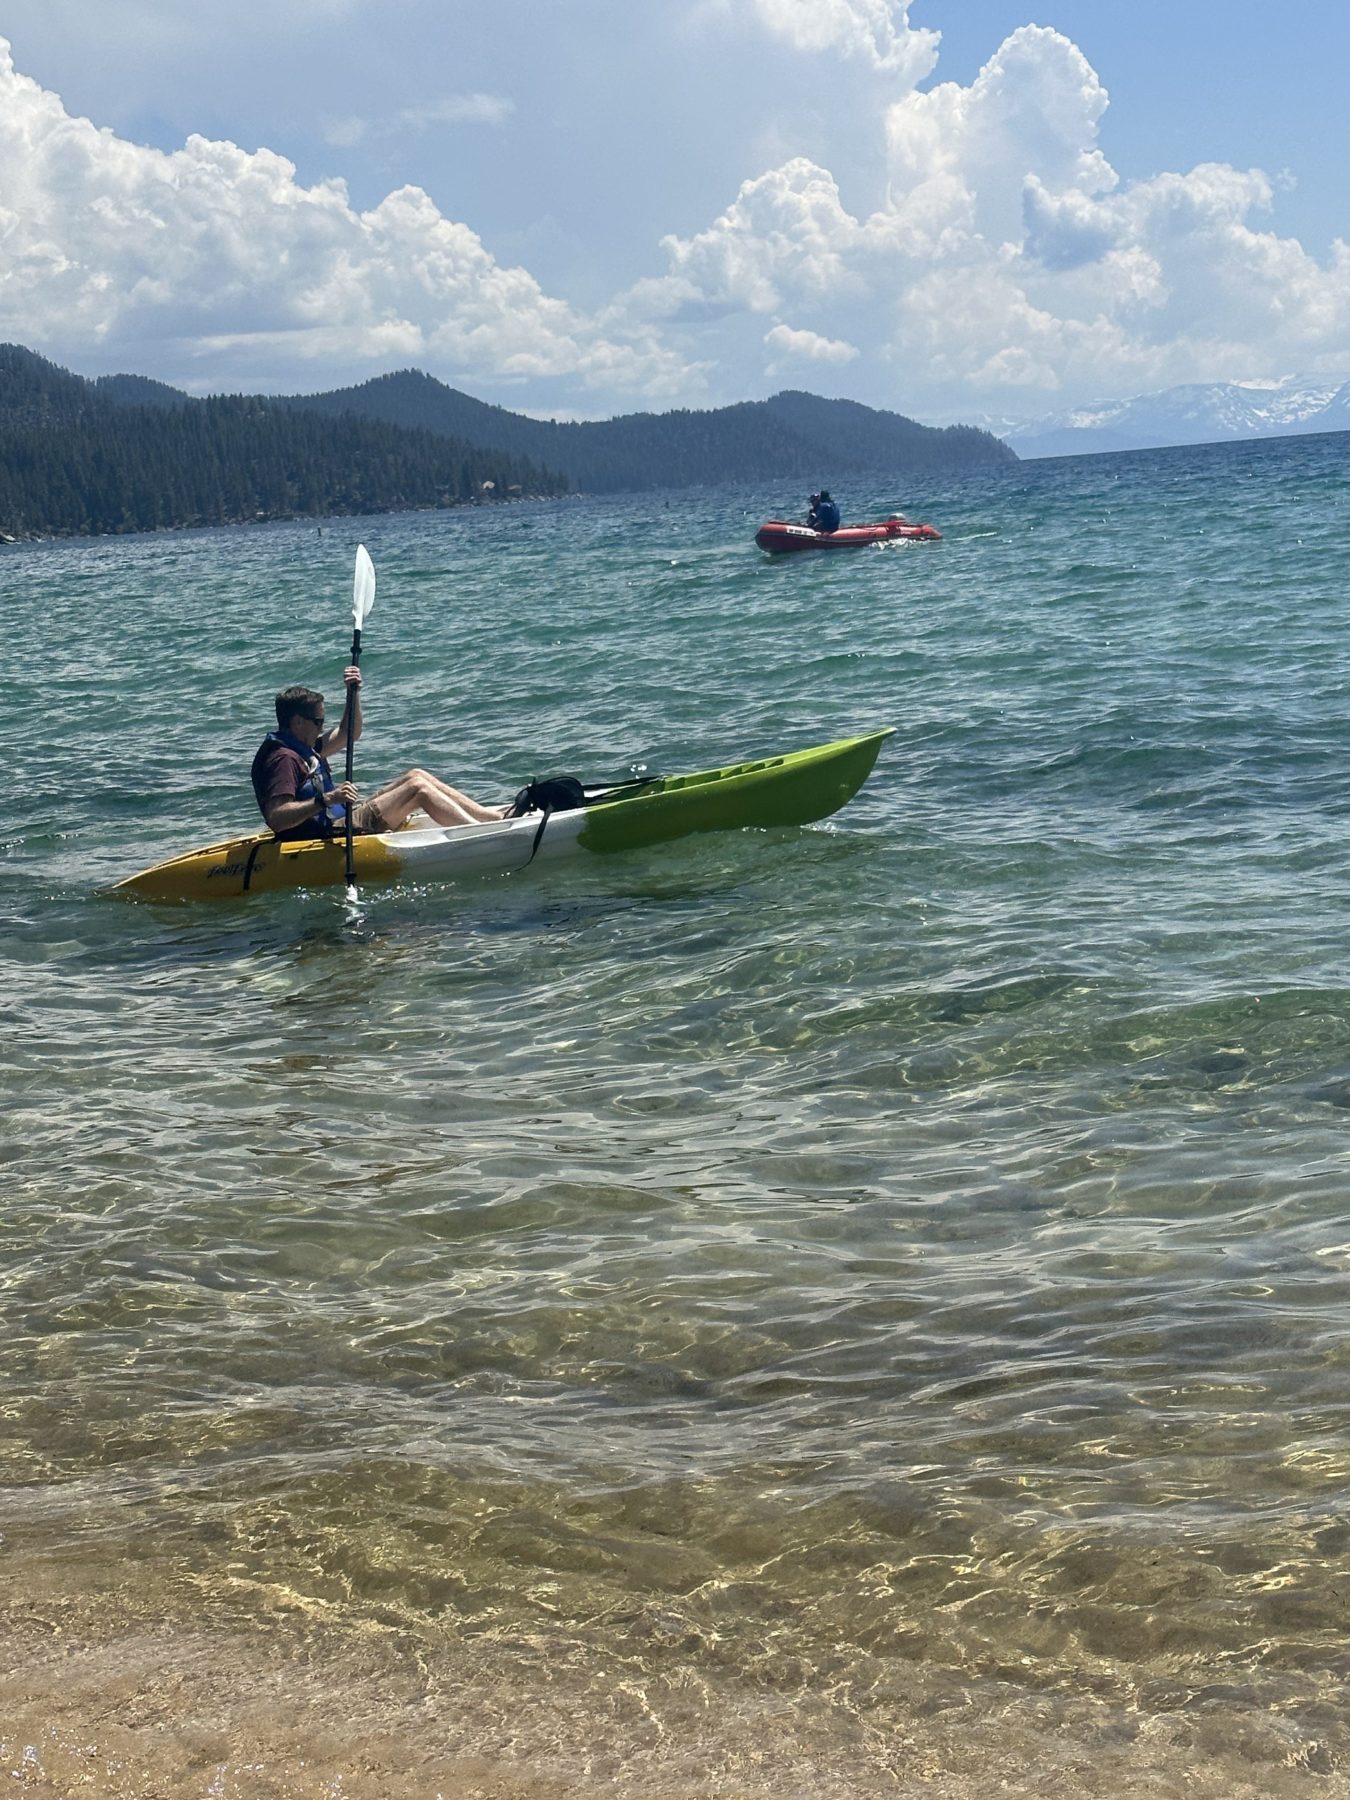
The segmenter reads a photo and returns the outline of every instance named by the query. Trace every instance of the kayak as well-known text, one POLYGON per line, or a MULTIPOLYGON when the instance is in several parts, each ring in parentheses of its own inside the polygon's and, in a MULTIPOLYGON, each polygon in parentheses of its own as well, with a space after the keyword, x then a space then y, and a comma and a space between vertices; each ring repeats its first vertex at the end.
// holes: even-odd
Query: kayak
MULTIPOLYGON (((873 769, 881 746, 893 727, 803 750, 697 773, 589 789, 583 805, 473 825, 446 827, 430 825, 421 814, 397 831, 354 838, 355 877, 360 885, 400 880, 445 879, 518 870, 533 862, 582 851, 603 854, 652 845, 708 830, 803 825, 835 813, 857 793, 873 769)), ((281 842, 264 831, 199 848, 125 878, 112 891, 155 901, 236 898, 264 892, 345 884, 345 845, 343 839, 281 842)))
POLYGON ((755 537, 757 547, 771 553, 806 550, 857 547, 899 540, 931 541, 940 539, 942 534, 930 524, 914 524, 896 515, 881 523, 843 526, 831 533, 825 533, 808 526, 779 521, 770 521, 761 526, 755 537))

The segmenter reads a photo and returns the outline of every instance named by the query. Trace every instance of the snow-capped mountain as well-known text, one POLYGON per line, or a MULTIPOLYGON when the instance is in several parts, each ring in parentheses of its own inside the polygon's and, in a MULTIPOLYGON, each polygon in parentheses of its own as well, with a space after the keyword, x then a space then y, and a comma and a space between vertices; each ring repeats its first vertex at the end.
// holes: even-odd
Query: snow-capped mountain
POLYGON ((1188 384, 1122 400, 1097 401, 1033 420, 985 417, 966 420, 1006 440, 1022 459, 1158 447, 1280 435, 1350 430, 1350 379, 1297 376, 1267 383, 1188 384))

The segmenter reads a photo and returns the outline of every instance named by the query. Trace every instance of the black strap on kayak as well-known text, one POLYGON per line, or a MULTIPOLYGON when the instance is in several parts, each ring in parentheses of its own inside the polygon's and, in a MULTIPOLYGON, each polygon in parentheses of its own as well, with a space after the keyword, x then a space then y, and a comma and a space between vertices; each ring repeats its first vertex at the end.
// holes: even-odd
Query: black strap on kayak
POLYGON ((537 809, 540 814, 530 853, 521 867, 528 867, 538 854, 548 822, 555 811, 575 810, 620 792, 627 793, 660 780, 660 776, 646 775, 627 778, 617 782, 586 785, 571 777, 557 777, 544 780, 535 779, 518 793, 507 816, 521 818, 537 809))
POLYGON ((276 840, 272 838, 260 838, 253 843, 247 858, 243 877, 242 892, 249 893, 257 859, 263 848, 269 843, 276 840))
POLYGON ((531 851, 522 867, 528 867, 533 861, 539 850, 548 821, 552 815, 553 808, 545 806, 542 810, 539 824, 533 838, 531 851))

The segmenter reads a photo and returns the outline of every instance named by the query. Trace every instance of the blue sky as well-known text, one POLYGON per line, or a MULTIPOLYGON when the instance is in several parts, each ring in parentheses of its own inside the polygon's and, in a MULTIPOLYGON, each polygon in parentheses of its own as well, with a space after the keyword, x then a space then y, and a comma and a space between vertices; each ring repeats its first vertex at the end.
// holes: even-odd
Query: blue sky
POLYGON ((1350 265, 1343 71, 1350 66, 1350 9, 1066 0, 1047 8, 995 0, 498 0, 238 0, 230 9, 199 9, 184 0, 0 0, 0 30, 13 60, 0 71, 0 333, 87 373, 130 368, 198 390, 312 390, 411 365, 500 404, 561 417, 728 403, 794 385, 929 417, 1026 416, 1185 381, 1350 374, 1350 265))

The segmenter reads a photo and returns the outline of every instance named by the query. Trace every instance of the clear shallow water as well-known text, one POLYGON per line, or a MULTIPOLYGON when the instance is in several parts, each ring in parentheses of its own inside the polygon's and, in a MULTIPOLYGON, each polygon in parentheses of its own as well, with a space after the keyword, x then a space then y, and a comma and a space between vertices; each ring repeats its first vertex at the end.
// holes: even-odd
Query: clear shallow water
MULTIPOLYGON (((170 1694, 166 1667, 210 1653, 217 1691, 271 1654, 274 1791, 363 1793, 350 1742, 288 1760, 275 1721, 305 1702, 399 1738, 398 1792, 436 1792, 440 1756, 508 1765, 523 1788, 678 1793, 987 1792, 994 1778, 1037 1792, 1329 1791, 1347 1766, 1350 999, 1347 437, 1050 463, 923 492, 853 491, 849 515, 932 517, 944 542, 770 563, 749 542, 781 493, 548 505, 0 551, 0 712, 9 794, 0 858, 4 1217, 0 1532, 25 1688, 9 1687, 5 1755, 30 1747, 50 1777, 136 1640, 162 1634, 137 1691, 170 1694), (276 687, 297 678, 337 688, 356 541, 370 545, 381 584, 365 641, 369 722, 357 768, 372 782, 417 759, 490 798, 538 773, 684 769, 895 723, 873 781, 827 828, 722 837, 456 887, 371 891, 355 925, 331 894, 186 910, 111 903, 98 889, 132 868, 251 822, 246 767, 276 687), (34 1594, 95 1663, 79 1709, 21 1627, 34 1594), (417 1724, 381 1655, 416 1674, 417 1724)), ((118 1750, 197 1791, 272 1792, 237 1773, 241 1726, 193 1787, 177 1702, 155 1735, 118 1750)))

